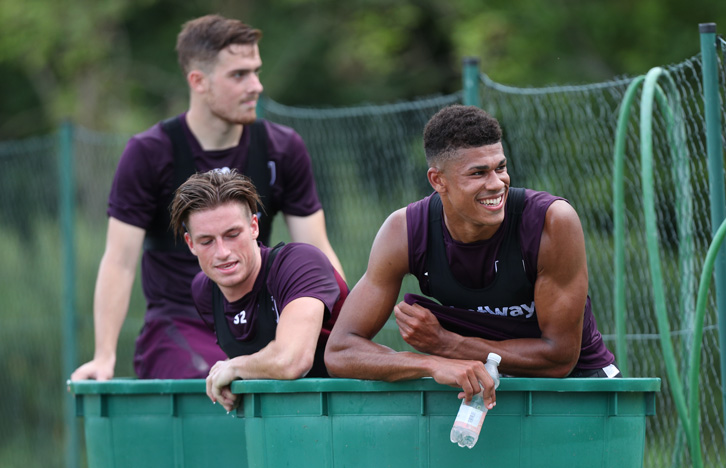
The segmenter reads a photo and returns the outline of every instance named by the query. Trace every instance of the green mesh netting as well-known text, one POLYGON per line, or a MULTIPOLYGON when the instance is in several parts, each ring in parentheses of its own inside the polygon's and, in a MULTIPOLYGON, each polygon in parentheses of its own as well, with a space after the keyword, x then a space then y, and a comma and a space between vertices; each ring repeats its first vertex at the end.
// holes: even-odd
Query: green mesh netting
MULTIPOLYGON (((61 369, 62 271, 58 199, 58 136, 0 143, 0 205, 4 219, 0 224, 5 242, 0 283, 4 319, 0 332, 0 379, 3 388, 0 411, 0 466, 63 466, 64 426, 62 407, 65 376, 61 369)), ((591 293, 597 322, 609 346, 615 351, 613 291, 613 144, 620 102, 631 78, 590 85, 533 89, 506 87, 482 75, 481 92, 482 106, 501 121, 513 185, 548 191, 569 199, 579 213, 586 236, 591 293)), ((303 136, 312 158, 319 192, 325 211, 330 238, 352 286, 365 270, 370 246, 380 225, 391 212, 430 193, 421 138, 424 124, 440 107, 461 101, 461 93, 392 104, 322 109, 291 108, 265 98, 261 110, 265 118, 294 128, 303 136)), ((655 181, 661 254, 666 282, 673 339, 684 366, 693 329, 689 325, 695 303, 696 282, 711 236, 700 66, 700 56, 666 68, 675 80, 681 100, 690 174, 688 180, 674 179, 664 118, 657 113, 654 124, 655 181), (678 273, 676 184, 688 184, 693 190, 693 257, 686 275, 678 273), (683 291, 694 293, 690 300, 682 300, 683 291)), ((657 397, 657 416, 647 418, 645 467, 689 466, 689 459, 663 368, 645 248, 640 185, 638 105, 633 110, 626 145, 627 338, 631 376, 662 376, 664 385, 657 397)), ((128 135, 103 134, 77 127, 73 133, 75 192, 76 276, 78 360, 91 358, 93 342, 92 298, 96 272, 105 242, 106 202, 114 170, 128 135)), ((715 301, 711 294, 705 323, 701 380, 701 434, 705 465, 717 467, 726 465, 722 400, 719 384, 719 350, 715 301)), ((116 375, 132 375, 133 342, 141 325, 144 305, 137 279, 130 311, 120 339, 116 375)), ((398 349, 408 349, 390 321, 376 340, 398 349)), ((272 241, 286 240, 284 225, 277 217, 272 241)), ((405 282, 403 290, 418 292, 414 280, 405 282)), ((726 71, 721 60, 719 83, 726 83, 726 71)), ((719 40, 722 55, 726 44, 719 40)))
MULTIPOLYGON (((483 75, 482 106, 501 120, 513 184, 544 190, 566 197, 578 210, 586 236, 591 295, 598 324, 610 348, 615 350, 615 320, 613 300, 613 147, 620 103, 631 79, 623 79, 593 85, 531 89, 512 88, 495 83, 483 75)), ((653 127, 655 197, 662 262, 672 336, 677 352, 682 358, 678 364, 685 379, 693 329, 691 322, 695 308, 697 281, 711 238, 711 224, 700 66, 700 56, 666 68, 674 80, 683 106, 682 122, 691 177, 675 174, 667 128, 662 114, 656 112, 653 127), (676 204, 679 185, 691 186, 693 251, 684 275, 678 272, 678 214, 676 204)), ((648 419, 645 466, 689 466, 689 461, 664 369, 650 283, 650 272, 645 247, 640 165, 639 104, 632 111, 626 146, 625 179, 626 209, 626 325, 631 377, 663 376, 663 388, 657 399, 657 417, 648 419)), ((721 392, 719 386, 719 346, 715 297, 711 293, 704 329, 703 361, 701 374, 702 442, 705 466, 723 466, 726 460, 721 392)))

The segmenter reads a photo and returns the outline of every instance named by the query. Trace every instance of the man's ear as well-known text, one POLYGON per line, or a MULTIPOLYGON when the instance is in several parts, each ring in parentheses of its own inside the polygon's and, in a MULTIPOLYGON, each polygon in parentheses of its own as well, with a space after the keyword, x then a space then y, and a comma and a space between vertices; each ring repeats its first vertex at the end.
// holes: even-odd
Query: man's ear
POLYGON ((196 256, 196 252, 195 252, 193 240, 188 232, 184 232, 184 240, 192 254, 196 256))
POLYGON ((446 193, 446 179, 445 175, 442 171, 435 167, 430 167, 427 172, 427 177, 430 184, 435 191, 441 193, 446 193))
POLYGON ((252 213, 250 226, 251 230, 251 235, 254 240, 258 239, 260 232, 259 227, 259 223, 258 214, 253 214, 252 213))
POLYGON ((202 71, 198 69, 194 69, 187 74, 187 81, 190 89, 198 93, 205 93, 207 86, 207 76, 202 71))

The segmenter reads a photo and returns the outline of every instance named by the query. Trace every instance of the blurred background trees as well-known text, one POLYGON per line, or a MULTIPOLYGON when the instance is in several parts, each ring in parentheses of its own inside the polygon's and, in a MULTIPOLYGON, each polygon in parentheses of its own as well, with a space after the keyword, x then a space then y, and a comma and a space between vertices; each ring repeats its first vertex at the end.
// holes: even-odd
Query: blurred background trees
POLYGON ((698 53, 698 22, 718 22, 722 31, 726 26, 726 3, 710 0, 593 0, 589 1, 433 0, 268 0, 264 1, 192 0, 181 2, 169 0, 1 0, 0 5, 0 141, 47 133, 65 117, 94 130, 127 133, 140 131, 160 119, 186 109, 187 88, 175 60, 174 43, 181 24, 191 18, 213 12, 240 19, 264 31, 261 50, 264 63, 262 77, 267 95, 280 103, 297 106, 335 106, 396 101, 461 89, 460 64, 464 56, 480 57, 483 71, 498 82, 519 86, 597 82, 621 75, 642 74, 653 66, 676 62, 698 53))

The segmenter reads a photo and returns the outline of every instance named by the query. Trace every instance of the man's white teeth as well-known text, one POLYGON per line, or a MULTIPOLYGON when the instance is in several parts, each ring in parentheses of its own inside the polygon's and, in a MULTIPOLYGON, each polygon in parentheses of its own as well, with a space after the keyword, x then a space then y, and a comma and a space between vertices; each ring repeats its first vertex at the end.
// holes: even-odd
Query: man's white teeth
POLYGON ((500 204, 502 200, 502 196, 500 196, 494 199, 490 199, 482 200, 480 203, 486 206, 496 206, 500 204))

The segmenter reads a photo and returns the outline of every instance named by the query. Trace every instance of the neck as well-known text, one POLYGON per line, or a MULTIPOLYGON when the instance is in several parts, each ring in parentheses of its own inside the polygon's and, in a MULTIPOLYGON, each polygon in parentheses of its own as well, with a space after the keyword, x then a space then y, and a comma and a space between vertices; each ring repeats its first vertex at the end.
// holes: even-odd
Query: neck
POLYGON ((461 216, 448 205, 448 201, 442 196, 443 214, 445 225, 453 239, 458 242, 465 243, 471 243, 490 239, 497 231, 502 223, 491 225, 476 224, 461 216))
POLYGON ((243 131, 243 125, 230 123, 219 118, 207 111, 200 110, 200 108, 192 105, 186 115, 187 124, 190 130, 205 151, 224 150, 235 146, 238 144, 243 131))

